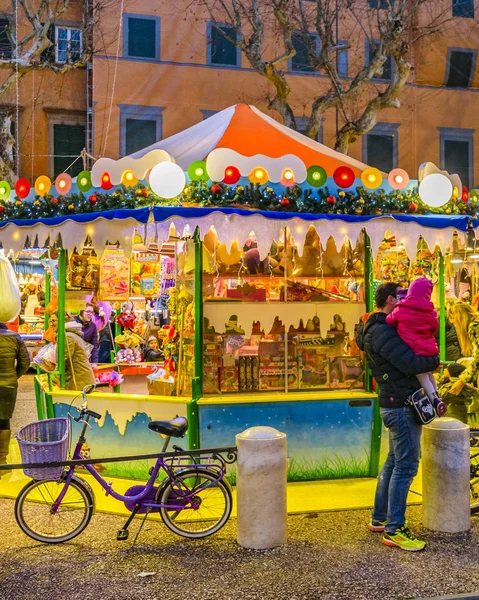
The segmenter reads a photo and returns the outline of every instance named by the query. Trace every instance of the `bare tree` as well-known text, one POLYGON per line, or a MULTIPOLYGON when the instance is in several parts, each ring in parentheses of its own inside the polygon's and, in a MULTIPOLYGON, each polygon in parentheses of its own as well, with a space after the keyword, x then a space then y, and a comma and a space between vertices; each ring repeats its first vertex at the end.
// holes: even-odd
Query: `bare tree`
POLYGON ((287 63, 296 56, 299 43, 307 57, 308 69, 319 74, 315 95, 311 100, 311 109, 305 134, 312 138, 316 137, 326 112, 334 107, 339 113, 339 126, 334 148, 347 154, 350 144, 373 128, 381 110, 400 107, 400 95, 411 74, 410 54, 412 48, 421 37, 438 33, 449 19, 448 14, 436 0, 192 0, 191 7, 205 7, 216 30, 242 51, 255 71, 271 83, 273 93, 268 99, 269 108, 278 112, 285 125, 297 130, 293 107, 294 97, 292 86, 295 79, 288 76, 287 63), (370 60, 353 62, 348 78, 338 71, 338 54, 348 49, 364 48, 365 40, 370 60), (388 64, 391 77, 382 79, 383 72, 388 64), (339 27, 342 36, 346 43, 338 41, 339 27), (224 23, 233 29, 224 29, 224 23), (228 32, 235 31, 235 37, 228 32))
MULTIPOLYGON (((0 83, 0 105, 3 97, 23 76, 32 71, 49 71, 60 74, 82 67, 90 60, 93 51, 92 44, 95 16, 99 5, 95 5, 94 0, 87 2, 83 0, 40 0, 33 2, 26 0, 11 0, 12 11, 5 28, 1 31, 3 43, 0 43, 0 69, 4 74, 0 83), (74 49, 70 45, 61 64, 55 62, 54 41, 51 35, 52 27, 70 7, 80 6, 82 13, 82 22, 80 32, 82 42, 74 49), (18 36, 21 30, 23 36, 18 36)), ((10 129, 15 110, 13 105, 3 104, 0 113, 0 177, 11 181, 15 179, 14 156, 15 141, 10 129)))

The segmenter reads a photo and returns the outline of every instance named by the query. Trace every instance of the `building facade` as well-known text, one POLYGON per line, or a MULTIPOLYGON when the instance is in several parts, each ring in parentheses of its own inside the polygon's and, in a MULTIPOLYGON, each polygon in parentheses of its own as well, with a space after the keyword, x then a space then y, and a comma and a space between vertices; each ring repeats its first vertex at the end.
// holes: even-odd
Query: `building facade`
MULTIPOLYGON (((188 11, 189 2, 167 2, 160 0, 125 0, 123 15, 117 10, 104 11, 111 39, 105 41, 106 52, 95 56, 93 63, 94 82, 95 154, 117 157, 130 153, 177 132, 237 102, 251 103, 268 113, 267 98, 272 92, 270 84, 253 70, 244 56, 213 27, 208 14, 200 8, 188 11)), ((479 79, 476 62, 479 37, 477 30, 479 11, 473 0, 439 0, 436 8, 446 14, 448 20, 441 35, 421 38, 412 48, 413 75, 401 95, 401 108, 381 111, 378 123, 369 134, 358 139, 350 148, 350 155, 387 171, 396 166, 406 169, 415 179, 420 164, 427 160, 460 175, 467 187, 479 182, 479 165, 473 160, 479 149, 475 129, 479 114, 479 79)), ((298 54, 283 68, 288 69, 288 80, 292 89, 291 101, 300 127, 304 128, 311 103, 318 91, 327 85, 325 78, 310 70, 301 43, 296 40, 298 54)), ((338 55, 338 69, 343 78, 351 78, 369 59, 368 43, 341 21, 338 36, 350 45, 338 55)), ((336 131, 335 109, 327 114, 317 139, 333 147, 336 131)), ((377 84, 390 75, 391 63, 387 63, 377 84)), ((275 50, 276 40, 271 36, 265 45, 275 50)), ((364 0, 372 6, 379 0, 364 0)), ((225 29, 230 36, 235 33, 225 29)))
MULTIPOLYGON (((32 180, 41 173, 53 177, 66 170, 74 176, 83 166, 82 159, 75 162, 84 147, 96 156, 121 157, 174 134, 231 105, 241 102, 253 104, 276 119, 277 114, 268 110, 268 96, 272 95, 272 85, 253 70, 247 60, 212 24, 208 13, 186 0, 108 0, 103 3, 95 29, 94 55, 91 65, 59 75, 48 71, 30 72, 0 97, 0 110, 10 111, 19 145, 19 174, 32 180)), ((479 115, 479 78, 477 66, 479 5, 472 0, 437 0, 437 9, 447 15, 448 21, 439 36, 421 38, 412 48, 413 75, 400 96, 401 108, 382 111, 373 130, 350 146, 349 155, 386 171, 399 166, 415 178, 420 164, 427 160, 460 175, 465 185, 479 184, 479 171, 476 126, 479 115)), ((292 92, 290 98, 300 130, 305 127, 313 99, 328 86, 327 79, 311 70, 299 37, 293 39, 298 54, 284 66, 292 92)), ((73 60, 81 48, 82 38, 80 32, 85 4, 84 0, 74 3, 51 30, 52 47, 47 58, 58 65, 73 60)), ((338 72, 347 83, 369 59, 369 44, 346 22, 340 21, 338 35, 346 47, 338 55, 338 72)), ((326 113, 317 140, 334 148, 337 124, 335 109, 326 113)), ((0 53, 7 59, 12 48, 3 29, 12 20, 11 3, 4 2, 4 12, 0 2, 0 53)), ((280 44, 273 34, 266 32, 266 56, 274 55, 280 44)), ((375 83, 380 90, 393 68, 389 61, 375 83)), ((363 0, 373 7, 386 0, 363 0)), ((235 34, 224 25, 224 30, 230 37, 235 34)), ((19 22, 19 31, 28 26, 19 22)))
MULTIPOLYGON (((0 114, 9 115, 12 121, 11 130, 19 148, 15 148, 15 160, 19 175, 34 181, 37 176, 46 174, 52 177, 67 170, 74 176, 83 166, 82 160, 76 160, 85 146, 87 127, 87 97, 86 93, 87 71, 86 67, 58 74, 46 69, 29 71, 19 79, 18 88, 14 83, 0 96, 0 114)), ((53 45, 41 55, 40 62, 60 67, 78 60, 82 52, 82 27, 85 5, 83 1, 71 3, 69 9, 49 28, 48 35, 53 45)), ((18 30, 18 40, 32 31, 25 14, 19 6, 17 21, 12 13, 12 2, 0 2, 0 53, 2 60, 14 58, 14 49, 8 32, 18 30)), ((0 71, 0 77, 4 82, 11 71, 0 71)))

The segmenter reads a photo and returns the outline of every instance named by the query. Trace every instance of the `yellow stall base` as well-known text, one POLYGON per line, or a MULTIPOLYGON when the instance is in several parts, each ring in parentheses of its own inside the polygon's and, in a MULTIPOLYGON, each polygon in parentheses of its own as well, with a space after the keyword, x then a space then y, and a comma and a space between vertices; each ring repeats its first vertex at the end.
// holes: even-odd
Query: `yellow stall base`
MULTIPOLYGON (((295 482, 287 484, 287 506, 289 514, 339 510, 364 509, 372 508, 376 484, 376 478, 352 478, 348 479, 327 480, 307 482, 295 482)), ((96 511, 122 515, 130 514, 122 503, 106 495, 104 491, 91 475, 78 471, 78 476, 85 479, 91 486, 95 494, 96 511)), ((16 470, 0 478, 0 497, 15 498, 23 487, 29 480, 21 470, 16 470)), ((408 504, 421 504, 421 471, 413 483, 408 499, 408 504)), ((123 493, 132 485, 138 485, 138 482, 125 479, 117 479, 107 478, 113 481, 113 488, 119 493, 123 493)), ((12 441, 10 447, 9 462, 13 464, 22 462, 16 441, 12 441)), ((236 515, 236 502, 234 502, 232 517, 236 515)), ((160 518, 157 514, 151 518, 160 518)))

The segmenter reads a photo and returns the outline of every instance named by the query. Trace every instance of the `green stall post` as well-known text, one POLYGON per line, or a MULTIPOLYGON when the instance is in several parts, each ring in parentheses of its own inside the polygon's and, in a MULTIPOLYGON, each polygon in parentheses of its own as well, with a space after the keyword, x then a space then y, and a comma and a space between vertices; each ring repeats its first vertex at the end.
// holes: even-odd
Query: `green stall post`
POLYGON ((197 227, 194 232, 193 239, 195 251, 194 288, 194 317, 195 323, 194 346, 194 371, 195 375, 192 382, 192 397, 191 401, 187 406, 188 430, 189 448, 194 449, 199 448, 200 443, 199 436, 199 418, 197 402, 202 397, 203 391, 203 311, 202 304, 203 300, 202 287, 202 276, 203 268, 202 261, 203 245, 201 240, 199 227, 197 227))
MULTIPOLYGON (((381 443, 382 421, 380 415, 380 408, 377 398, 373 402, 373 414, 371 443, 370 462, 369 475, 376 478, 379 472, 380 449, 381 443)), ((374 310, 374 287, 373 264, 373 256, 370 239, 365 230, 364 232, 365 250, 365 301, 367 314, 374 310)), ((367 392, 372 392, 372 378, 370 369, 365 363, 365 388, 367 392)))
POLYGON ((57 369, 60 375, 60 389, 64 389, 65 385, 65 353, 66 345, 65 322, 66 298, 66 269, 67 255, 66 250, 62 248, 59 250, 58 259, 58 320, 57 343, 57 369))
POLYGON ((446 318, 445 295, 445 282, 444 278, 445 272, 445 263, 443 254, 440 251, 439 256, 439 343, 440 359, 443 364, 446 360, 446 342, 445 338, 446 332, 446 318))

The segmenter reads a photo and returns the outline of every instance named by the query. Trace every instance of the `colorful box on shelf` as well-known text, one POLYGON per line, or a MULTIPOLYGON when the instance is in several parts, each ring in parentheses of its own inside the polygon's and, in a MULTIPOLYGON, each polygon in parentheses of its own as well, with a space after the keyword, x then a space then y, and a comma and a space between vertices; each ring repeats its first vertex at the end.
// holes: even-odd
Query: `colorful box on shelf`
POLYGON ((203 388, 205 393, 218 393, 219 389, 219 366, 206 366, 205 364, 203 371, 203 388))
POLYGON ((324 388, 329 388, 329 352, 324 348, 312 346, 310 347, 300 346, 298 352, 298 359, 300 376, 299 381, 299 386, 301 389, 324 388))
MULTIPOLYGON (((285 376, 286 370, 284 361, 279 362, 271 362, 267 365, 261 365, 259 369, 259 390, 285 390, 285 376)), ((288 365, 288 390, 298 389, 299 385, 298 368, 296 364, 288 365)))
POLYGON ((219 371, 220 371, 220 388, 221 392, 238 392, 239 390, 238 368, 233 366, 234 367, 221 367, 219 371))
POLYGON ((331 360, 330 367, 330 386, 333 388, 352 388, 356 389, 360 388, 364 388, 363 366, 360 357, 342 356, 344 357, 335 357, 331 360))

